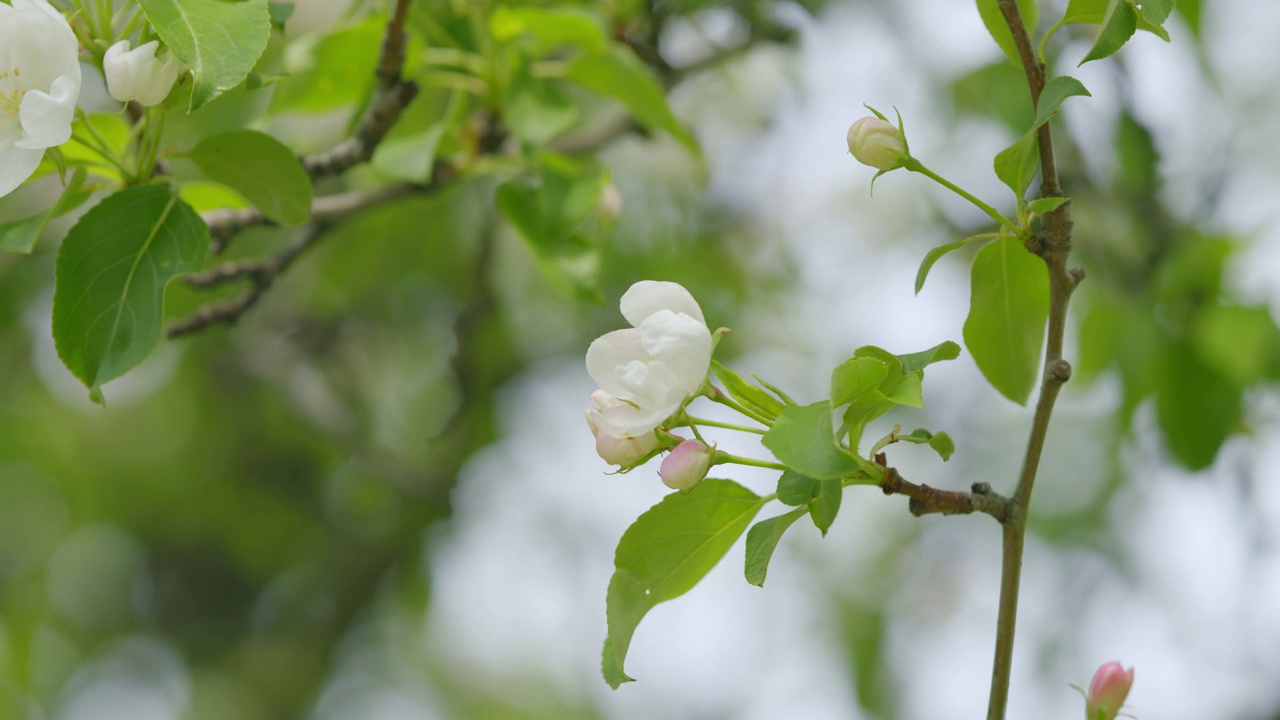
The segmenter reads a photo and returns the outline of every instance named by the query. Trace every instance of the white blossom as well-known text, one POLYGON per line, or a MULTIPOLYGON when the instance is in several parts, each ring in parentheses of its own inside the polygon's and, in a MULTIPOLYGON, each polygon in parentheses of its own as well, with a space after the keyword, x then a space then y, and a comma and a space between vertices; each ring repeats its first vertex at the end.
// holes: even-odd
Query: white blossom
POLYGON ((144 106, 155 106, 167 97, 182 69, 182 65, 171 52, 163 63, 156 55, 159 41, 151 41, 131 50, 129 40, 122 40, 109 47, 103 58, 103 67, 109 94, 116 100, 124 103, 135 101, 144 106))
POLYGON ((654 431, 635 437, 614 437, 602 429, 602 412, 608 409, 627 405, 602 390, 597 389, 590 396, 594 406, 586 411, 586 420, 591 431, 596 440, 596 450, 598 455, 608 463, 622 467, 632 466, 645 458, 659 446, 660 442, 654 431))
POLYGON ((66 19, 45 0, 13 0, 12 6, 0 4, 0 196, 6 195, 25 181, 37 168, 46 149, 63 144, 71 138, 71 126, 81 86, 81 73, 78 61, 78 42, 66 19))
POLYGON ((683 286, 673 282, 642 281, 633 285, 620 300, 620 311, 633 327, 608 333, 594 341, 587 351, 586 364, 589 373, 603 391, 621 401, 618 405, 599 410, 597 422, 601 431, 618 438, 637 438, 651 432, 677 411, 685 399, 697 394, 708 372, 713 345, 711 335, 697 302, 683 286))

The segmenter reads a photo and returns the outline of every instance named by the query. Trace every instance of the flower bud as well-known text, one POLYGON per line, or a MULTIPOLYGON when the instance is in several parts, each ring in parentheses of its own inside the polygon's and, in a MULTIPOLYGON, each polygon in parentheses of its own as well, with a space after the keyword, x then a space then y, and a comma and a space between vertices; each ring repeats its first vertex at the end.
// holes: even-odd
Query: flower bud
POLYGON ((155 55, 159 41, 150 41, 130 51, 131 42, 122 40, 109 47, 103 58, 103 68, 109 94, 116 100, 124 103, 135 101, 144 106, 155 106, 167 97, 182 69, 182 65, 171 52, 163 63, 155 55))
POLYGON ((1134 680, 1134 668, 1124 669, 1119 662, 1113 661, 1104 664, 1098 669, 1090 684, 1086 698, 1086 720, 1114 720, 1122 707, 1134 680))
POLYGON ((623 211, 623 199, 617 187, 611 182, 607 182, 601 188, 597 203, 597 210, 602 218, 608 221, 616 221, 623 211))
POLYGON ((698 440, 686 440, 675 447, 663 461, 660 467, 659 474, 664 484, 683 493, 688 493, 705 477, 711 465, 713 450, 698 440))
POLYGON ((884 171, 892 170, 903 166, 908 156, 904 139, 898 129, 888 122, 877 117, 864 117, 851 125, 847 135, 848 148, 852 155, 862 164, 884 171))
POLYGON ((603 427, 601 415, 603 410, 625 404, 604 391, 598 389, 590 395, 595 407, 586 410, 586 418, 588 425, 596 439, 596 450, 599 456, 609 464, 625 467, 633 465, 647 457, 659 446, 660 442, 655 432, 651 431, 636 437, 616 437, 608 433, 603 427))

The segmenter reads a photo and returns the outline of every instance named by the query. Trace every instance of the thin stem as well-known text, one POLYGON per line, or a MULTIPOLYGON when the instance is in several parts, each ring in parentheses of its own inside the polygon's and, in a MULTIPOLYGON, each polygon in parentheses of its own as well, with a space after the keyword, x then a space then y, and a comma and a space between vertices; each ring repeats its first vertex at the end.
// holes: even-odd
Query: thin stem
POLYGON ((907 170, 920 173, 926 176, 967 200, 981 210, 998 223, 1016 235, 1020 234, 1020 228, 994 208, 962 188, 931 170, 914 158, 910 158, 904 166, 907 170))
MULTIPOLYGON (((1050 300, 1045 367, 1038 400, 1019 477, 1008 516, 1003 523, 1001 586, 991 689, 987 720, 1005 720, 1010 682, 1027 513, 1055 402, 1063 384, 1070 378, 1071 366, 1062 357, 1068 305, 1071 294, 1083 277, 1083 271, 1066 269, 1072 242, 1071 203, 1067 202, 1043 217, 1040 235, 1033 250, 1045 261, 1050 281, 1050 300)), ((998 0, 999 7, 1011 32, 1026 74, 1033 105, 1037 104, 1045 83, 1045 68, 1034 53, 1029 36, 1015 0, 998 0)), ((1041 155, 1042 197, 1061 197, 1050 124, 1046 123, 1037 130, 1041 155)))
POLYGON ((761 435, 765 434, 766 430, 706 419, 687 416, 690 422, 699 426, 721 428, 734 430, 761 435))
POLYGON ((711 392, 707 395, 712 401, 726 406, 766 426, 771 427, 773 423, 764 417, 740 404, 714 386, 711 386, 711 392))
POLYGON ((712 465, 724 464, 728 463, 779 470, 782 471, 788 470, 786 466, 775 462, 739 456, 716 450, 712 465))

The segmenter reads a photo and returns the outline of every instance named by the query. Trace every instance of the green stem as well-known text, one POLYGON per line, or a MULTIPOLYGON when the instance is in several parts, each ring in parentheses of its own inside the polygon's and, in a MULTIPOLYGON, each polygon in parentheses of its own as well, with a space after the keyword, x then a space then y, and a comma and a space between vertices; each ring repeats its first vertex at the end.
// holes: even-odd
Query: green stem
POLYGON ((739 456, 717 450, 711 465, 725 464, 728 463, 779 470, 783 471, 787 470, 787 466, 774 462, 739 456))
POLYGON ((766 430, 706 419, 687 416, 690 423, 700 426, 721 428, 734 430, 761 435, 765 434, 766 430))
POLYGON ((759 414, 738 403, 726 394, 714 386, 710 386, 711 392, 707 395, 712 401, 726 406, 768 427, 772 427, 773 423, 759 414))
POLYGON ((1021 234, 1020 228, 994 208, 962 188, 931 170, 914 158, 909 158, 904 167, 909 171, 921 173, 965 199, 980 209, 995 221, 1009 230, 1017 236, 1021 234))

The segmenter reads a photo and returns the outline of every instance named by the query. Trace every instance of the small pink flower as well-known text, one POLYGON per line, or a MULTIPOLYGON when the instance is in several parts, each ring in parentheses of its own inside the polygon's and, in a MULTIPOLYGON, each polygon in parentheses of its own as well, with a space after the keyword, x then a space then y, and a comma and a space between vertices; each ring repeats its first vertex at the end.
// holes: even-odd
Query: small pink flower
POLYGON ((602 414, 604 410, 626 404, 602 390, 597 389, 590 396, 594 406, 586 411, 586 418, 588 425, 596 439, 596 451, 607 463, 625 468, 634 465, 644 459, 660 445, 659 437, 653 431, 633 437, 614 437, 602 429, 602 414))
POLYGON ((698 440, 686 440, 675 447, 663 461, 660 467, 659 473, 664 485, 687 494, 705 477, 711 465, 714 451, 698 440))
POLYGON ((1114 720, 1122 707, 1134 680, 1134 668, 1125 669, 1119 662, 1112 661, 1104 664, 1097 670, 1090 684, 1086 698, 1086 712, 1087 720, 1114 720))

